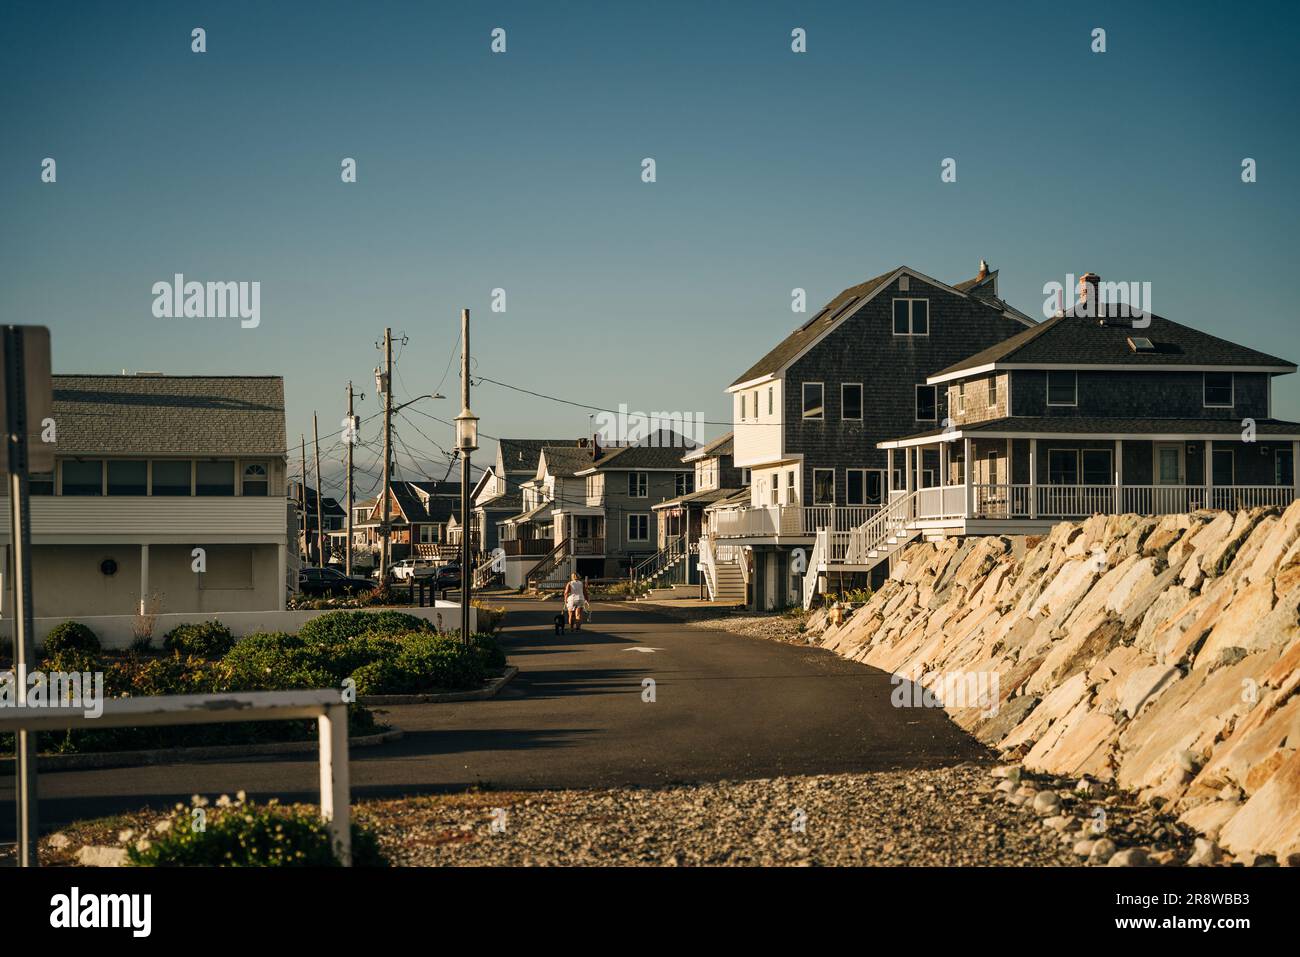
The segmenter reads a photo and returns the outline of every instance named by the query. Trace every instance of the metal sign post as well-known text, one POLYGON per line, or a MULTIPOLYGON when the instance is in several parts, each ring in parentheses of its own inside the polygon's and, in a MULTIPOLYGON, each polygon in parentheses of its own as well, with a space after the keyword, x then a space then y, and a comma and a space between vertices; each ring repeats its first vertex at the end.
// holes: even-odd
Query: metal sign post
MULTIPOLYGON (((0 464, 9 474, 8 491, 10 509, 13 594, 12 640, 18 707, 27 705, 27 674, 34 657, 34 641, 30 553, 30 511, 28 477, 31 470, 48 471, 53 470, 54 442, 43 441, 46 422, 52 427, 49 436, 53 439, 52 392, 48 330, 42 327, 4 326, 3 331, 3 411, 7 432, 0 464)), ((15 735, 18 866, 33 867, 38 865, 37 781, 35 733, 20 728, 15 735)))

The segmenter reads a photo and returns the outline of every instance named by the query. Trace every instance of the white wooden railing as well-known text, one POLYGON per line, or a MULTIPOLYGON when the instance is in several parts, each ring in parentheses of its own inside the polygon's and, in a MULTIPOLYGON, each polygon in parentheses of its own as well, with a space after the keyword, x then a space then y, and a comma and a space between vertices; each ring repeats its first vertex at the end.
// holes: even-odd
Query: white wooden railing
POLYGON ((710 514, 710 531, 716 537, 756 537, 781 535, 800 536, 812 536, 821 528, 848 531, 861 525, 881 508, 877 505, 851 506, 822 506, 776 505, 718 510, 710 514))
POLYGON ((316 717, 318 721, 321 814, 338 858, 343 865, 351 865, 350 792, 348 754, 348 712, 339 690, 307 690, 113 698, 102 701, 102 713, 94 717, 80 707, 48 707, 36 706, 0 707, 0 732, 50 731, 80 728, 138 727, 290 720, 316 717))
MULTIPOLYGON (((1289 505, 1296 498, 1292 486, 1124 485, 1066 485, 980 484, 971 488, 971 518, 1051 519, 1079 517, 1095 514, 1133 513, 1147 515, 1178 514, 1205 508, 1234 510, 1247 508, 1289 505)), ((960 509, 955 515, 931 516, 932 509, 927 505, 936 489, 921 490, 924 501, 918 508, 918 517, 962 517, 960 509)))

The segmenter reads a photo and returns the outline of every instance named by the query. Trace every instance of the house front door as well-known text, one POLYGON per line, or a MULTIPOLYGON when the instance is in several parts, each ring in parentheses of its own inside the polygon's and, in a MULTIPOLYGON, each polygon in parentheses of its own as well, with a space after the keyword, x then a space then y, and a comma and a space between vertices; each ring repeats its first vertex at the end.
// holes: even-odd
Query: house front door
POLYGON ((1158 514, 1167 514, 1187 511, 1202 506, 1199 494, 1194 502, 1191 492, 1186 487, 1184 448, 1183 443, 1154 443, 1154 475, 1156 487, 1153 491, 1153 513, 1158 514))
POLYGON ((1155 443, 1155 462, 1156 484, 1164 486, 1180 486, 1185 484, 1184 454, 1184 446, 1180 443, 1155 443))

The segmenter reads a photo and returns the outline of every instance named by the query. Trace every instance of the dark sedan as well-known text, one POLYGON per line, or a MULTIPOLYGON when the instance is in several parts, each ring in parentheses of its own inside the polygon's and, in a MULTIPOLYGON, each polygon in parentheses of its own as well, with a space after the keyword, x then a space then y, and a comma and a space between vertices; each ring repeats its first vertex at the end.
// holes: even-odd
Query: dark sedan
POLYGON ((303 567, 299 574, 299 590, 302 595, 313 596, 351 595, 372 590, 375 586, 373 582, 365 578, 349 577, 339 570, 328 567, 303 567))

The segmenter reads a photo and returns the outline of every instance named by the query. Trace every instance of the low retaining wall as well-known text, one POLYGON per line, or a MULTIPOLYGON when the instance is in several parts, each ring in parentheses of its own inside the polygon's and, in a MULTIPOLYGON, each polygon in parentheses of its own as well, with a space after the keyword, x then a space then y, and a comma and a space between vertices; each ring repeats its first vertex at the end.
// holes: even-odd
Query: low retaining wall
POLYGON ((1046 538, 977 537, 908 546, 888 581, 842 625, 826 629, 818 641, 835 652, 937 690, 940 701, 899 688, 903 704, 943 705, 956 723, 1033 771, 1109 781, 1171 811, 1239 856, 1265 854, 1300 861, 1300 512, 1299 501, 1288 508, 1151 517, 1122 514, 1057 525, 1046 538))
MULTIPOLYGON (((254 611, 162 614, 157 616, 153 631, 155 648, 159 646, 164 635, 179 624, 208 620, 221 621, 237 638, 260 631, 295 632, 307 621, 330 611, 324 610, 254 611)), ((75 618, 94 631, 105 649, 125 649, 130 647, 137 618, 131 614, 110 616, 89 616, 75 618)), ((399 611, 437 623, 440 615, 442 630, 459 630, 460 608, 459 603, 438 600, 433 607, 379 607, 356 609, 371 612, 386 610, 399 611)), ((35 619, 36 644, 40 645, 51 630, 68 618, 62 617, 45 617, 35 619)), ((7 638, 12 634, 12 619, 6 616, 0 623, 0 636, 7 638)), ((470 607, 471 632, 477 629, 477 608, 470 607)))

